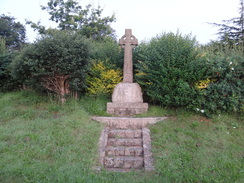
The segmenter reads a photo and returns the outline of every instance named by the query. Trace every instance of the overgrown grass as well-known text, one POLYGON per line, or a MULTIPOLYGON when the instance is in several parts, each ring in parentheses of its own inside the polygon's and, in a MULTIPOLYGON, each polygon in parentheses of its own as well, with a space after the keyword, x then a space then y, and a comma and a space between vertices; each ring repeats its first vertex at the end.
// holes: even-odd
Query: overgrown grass
POLYGON ((183 110, 173 110, 152 106, 147 114, 140 115, 143 116, 161 116, 166 115, 170 117, 167 120, 151 126, 152 147, 156 170, 153 172, 138 171, 140 172, 121 173, 101 171, 99 174, 91 169, 97 164, 98 152, 98 140, 103 126, 95 121, 90 120, 91 115, 105 115, 107 98, 105 97, 85 97, 78 101, 70 100, 65 105, 61 105, 50 98, 39 96, 31 91, 22 91, 11 93, 0 93, 0 182, 66 182, 146 182, 237 182, 244 182, 244 162, 243 141, 244 137, 243 122, 243 117, 224 114, 209 119, 183 110))

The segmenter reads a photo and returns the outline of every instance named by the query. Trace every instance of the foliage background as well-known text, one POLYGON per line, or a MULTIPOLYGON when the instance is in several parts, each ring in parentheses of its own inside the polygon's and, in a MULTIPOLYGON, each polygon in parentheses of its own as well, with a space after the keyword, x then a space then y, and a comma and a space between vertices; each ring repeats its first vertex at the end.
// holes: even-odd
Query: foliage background
POLYGON ((242 51, 240 47, 230 48, 227 45, 224 50, 222 49, 217 49, 217 51, 215 46, 214 52, 210 47, 207 51, 205 55, 200 59, 206 63, 207 71, 206 75, 212 80, 209 84, 205 89, 198 90, 198 95, 200 96, 199 101, 199 106, 197 107, 204 109, 208 113, 212 113, 229 112, 227 113, 236 112, 243 112, 244 108, 244 56, 242 51))
POLYGON ((244 58, 242 46, 237 44, 236 46, 224 45, 218 46, 214 43, 203 47, 199 46, 194 38, 189 35, 182 35, 179 33, 164 33, 152 39, 148 42, 144 42, 137 47, 135 51, 136 66, 136 80, 142 87, 146 98, 149 102, 168 107, 185 107, 204 114, 210 117, 212 113, 231 112, 243 112, 244 100, 244 77, 243 79, 244 69, 243 60, 244 58))

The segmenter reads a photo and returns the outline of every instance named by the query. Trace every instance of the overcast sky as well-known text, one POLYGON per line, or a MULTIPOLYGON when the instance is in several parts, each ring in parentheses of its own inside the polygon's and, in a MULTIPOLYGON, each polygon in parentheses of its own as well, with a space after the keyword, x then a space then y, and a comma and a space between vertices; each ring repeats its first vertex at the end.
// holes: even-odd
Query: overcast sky
MULTIPOLYGON (((117 21, 111 25, 116 30, 116 34, 119 38, 123 35, 126 28, 131 28, 134 35, 140 41, 149 39, 163 32, 175 32, 179 29, 180 33, 187 34, 192 33, 192 35, 196 37, 199 42, 203 44, 207 43, 211 40, 216 40, 217 28, 205 23, 208 22, 212 22, 219 23, 223 20, 227 20, 235 17, 239 17, 238 10, 239 4, 239 0, 78 0, 81 6, 84 6, 91 2, 96 8, 99 4, 104 9, 103 16, 115 14, 117 21)), ((46 5, 49 0, 0 0, 0 14, 10 15, 14 17, 23 24, 25 24, 25 19, 31 20, 34 22, 41 21, 44 26, 50 27, 55 27, 55 24, 50 21, 48 13, 40 8, 40 5, 46 5)), ((26 25, 28 41, 33 42, 38 34, 33 32, 31 28, 27 25, 26 25)))

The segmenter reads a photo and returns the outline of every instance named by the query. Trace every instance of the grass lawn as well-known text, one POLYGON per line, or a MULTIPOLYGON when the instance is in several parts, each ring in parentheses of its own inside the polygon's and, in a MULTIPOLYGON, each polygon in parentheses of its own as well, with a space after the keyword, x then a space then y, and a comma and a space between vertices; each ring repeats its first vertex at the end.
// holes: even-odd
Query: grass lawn
POLYGON ((97 164, 98 154, 98 140, 103 127, 102 125, 90 119, 92 115, 105 115, 107 99, 103 97, 95 98, 89 97, 85 97, 78 101, 71 100, 64 105, 60 105, 50 97, 43 97, 29 91, 20 91, 22 92, 4 93, 0 93, 0 182, 6 183, 37 182, 64 183, 83 182, 96 182, 100 183, 105 182, 122 182, 126 183, 137 182, 158 182, 162 183, 173 182, 223 182, 230 183, 235 182, 239 183, 244 182, 244 133, 243 126, 244 119, 243 115, 237 114, 230 115, 224 114, 219 114, 210 119, 204 117, 185 110, 172 110, 151 106, 149 112, 140 116, 170 116, 167 120, 150 126, 151 131, 153 156, 156 170, 152 172, 145 172, 143 171, 126 173, 108 172, 104 171, 96 172, 91 169, 97 164))

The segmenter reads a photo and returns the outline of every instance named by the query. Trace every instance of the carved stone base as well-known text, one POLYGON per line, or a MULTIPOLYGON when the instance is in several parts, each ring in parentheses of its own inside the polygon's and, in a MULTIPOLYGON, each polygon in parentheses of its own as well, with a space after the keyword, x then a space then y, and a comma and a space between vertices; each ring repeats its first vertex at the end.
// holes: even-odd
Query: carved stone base
POLYGON ((142 92, 141 88, 138 83, 118 83, 114 89, 112 96, 112 102, 115 103, 143 103, 142 92))
POLYGON ((148 103, 107 103, 107 113, 112 114, 114 114, 118 116, 129 116, 142 113, 148 111, 148 103))
POLYGON ((129 116, 142 113, 148 111, 148 103, 143 103, 142 93, 141 88, 138 83, 119 83, 115 88, 112 97, 112 103, 107 103, 107 113, 112 114, 114 114, 118 116, 129 116))

